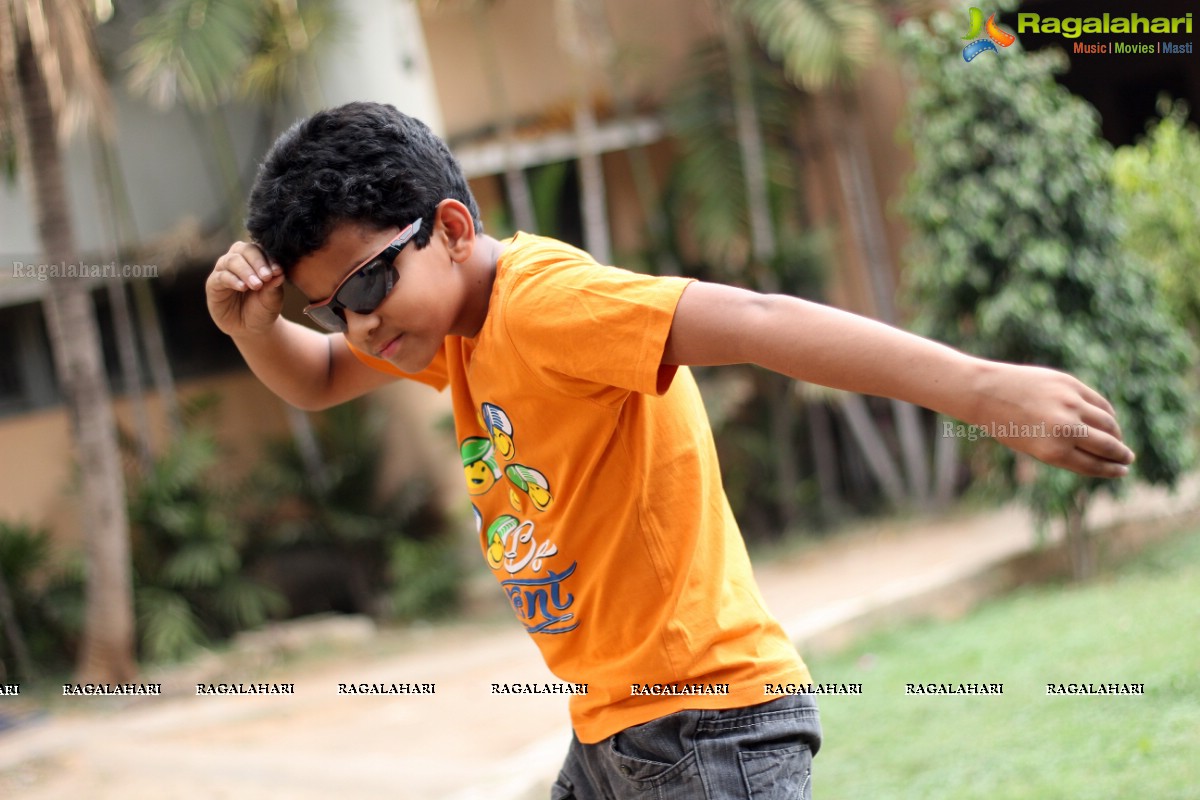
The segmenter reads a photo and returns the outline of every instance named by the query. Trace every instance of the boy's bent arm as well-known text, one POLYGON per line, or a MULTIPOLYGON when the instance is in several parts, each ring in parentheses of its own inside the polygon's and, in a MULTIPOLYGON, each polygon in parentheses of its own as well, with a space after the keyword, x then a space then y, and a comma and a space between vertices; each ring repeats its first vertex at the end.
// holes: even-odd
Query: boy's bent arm
POLYGON ((280 317, 269 332, 235 335, 231 336, 251 370, 271 391, 290 404, 306 411, 318 411, 348 401, 398 379, 366 366, 351 353, 342 334, 324 334, 280 317))
POLYGON ((944 345, 841 310, 783 295, 766 295, 719 284, 697 282, 688 285, 679 300, 662 363, 699 366, 750 362, 800 380, 854 392, 890 397, 920 405, 975 425, 1002 424, 1021 435, 996 437, 1005 444, 1055 466, 1098 477, 1121 477, 1134 456, 1124 444, 1111 405, 1100 395, 1070 375, 1043 368, 1005 364, 972 357, 944 345))
POLYGON ((320 410, 354 398, 396 379, 365 366, 350 352, 342 334, 327 335, 281 318, 284 276, 282 269, 270 263, 257 245, 236 241, 217 261, 206 282, 206 298, 209 312, 218 328, 231 337, 253 372, 268 388, 288 403, 305 410, 320 410))

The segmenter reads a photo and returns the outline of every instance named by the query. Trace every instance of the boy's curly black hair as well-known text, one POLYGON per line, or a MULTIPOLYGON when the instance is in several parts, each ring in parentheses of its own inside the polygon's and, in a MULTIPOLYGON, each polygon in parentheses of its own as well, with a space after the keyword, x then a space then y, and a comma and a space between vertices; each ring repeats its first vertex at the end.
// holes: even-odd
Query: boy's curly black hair
POLYGON ((413 241, 419 249, 427 244, 433 229, 432 218, 440 201, 449 198, 463 202, 471 211, 477 232, 483 232, 479 209, 459 165, 443 141, 422 122, 386 104, 355 102, 317 113, 291 127, 278 138, 260 166, 249 199, 247 228, 254 241, 287 273, 302 258, 322 247, 335 224, 344 221, 369 224, 379 228, 404 227, 421 217, 425 222, 413 241))

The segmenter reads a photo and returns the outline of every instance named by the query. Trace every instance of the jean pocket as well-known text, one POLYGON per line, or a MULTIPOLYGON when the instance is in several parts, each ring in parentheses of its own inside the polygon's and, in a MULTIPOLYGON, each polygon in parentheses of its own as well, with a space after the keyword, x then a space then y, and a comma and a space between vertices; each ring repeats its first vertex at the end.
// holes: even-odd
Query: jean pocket
POLYGON ((794 745, 783 749, 746 751, 739 752, 738 757, 749 800, 811 800, 811 779, 812 753, 806 745, 794 745))
POLYGON ((551 787, 550 796, 550 800, 576 800, 576 797, 573 786, 565 777, 560 776, 551 787))
MULTIPOLYGON (((695 713, 685 711, 624 730, 609 739, 608 756, 616 773, 627 783, 642 789, 690 786, 699 779, 693 742, 685 731, 690 721, 684 716, 695 713)), ((674 793, 660 796, 674 797, 674 793)), ((680 793, 679 798, 690 796, 680 793)))

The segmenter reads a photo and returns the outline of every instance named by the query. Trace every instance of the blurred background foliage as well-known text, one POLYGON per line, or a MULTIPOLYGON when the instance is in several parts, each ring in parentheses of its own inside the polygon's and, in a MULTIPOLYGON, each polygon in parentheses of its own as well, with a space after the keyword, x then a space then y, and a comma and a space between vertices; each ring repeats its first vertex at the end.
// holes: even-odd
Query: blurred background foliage
MULTIPOLYGON (((908 138, 916 164, 902 208, 913 239, 906 266, 906 298, 919 330, 985 357, 1048 364, 1074 372, 1113 399, 1146 481, 1170 484, 1193 462, 1196 339, 1200 336, 1200 139, 1181 106, 1164 103, 1143 140, 1114 152, 1099 138, 1096 111, 1054 83, 1062 64, 1053 53, 1012 51, 962 64, 963 13, 930 17, 932 3, 915 0, 716 0, 712 38, 698 43, 681 78, 655 109, 670 134, 670 170, 660 180, 635 146, 628 155, 646 217, 645 252, 629 254, 628 263, 822 301, 848 242, 862 259, 874 309, 883 321, 908 326, 896 305, 882 198, 873 183, 858 82, 883 59, 896 58, 910 70, 908 138), (824 230, 808 206, 817 162, 828 168, 825 202, 840 208, 842 230, 824 230)), ((145 466, 128 469, 140 654, 152 660, 177 658, 271 619, 330 611, 364 613, 386 620, 434 617, 456 608, 464 548, 450 546, 449 524, 421 478, 385 497, 378 490, 383 422, 371 404, 355 403, 313 417, 289 410, 292 437, 271 444, 249 478, 232 487, 223 480, 224 453, 199 413, 145 466)), ((1001 448, 971 446, 989 455, 961 469, 932 414, 797 385, 759 369, 697 370, 709 406, 730 500, 751 544, 819 533, 854 515, 938 507, 979 476, 1010 493, 1024 470, 1001 448)), ((124 16, 120 47, 112 31, 104 63, 134 96, 158 108, 181 105, 203 135, 200 145, 228 200, 222 226, 239 235, 247 169, 240 168, 228 123, 244 104, 258 107, 272 130, 297 113, 323 106, 315 59, 339 40, 345 25, 337 0, 145 0, 124 16)), ((9 673, 27 671, 18 661, 62 665, 79 647, 82 573, 75 556, 55 554, 40 531, 10 523, 0 528, 0 613, 7 593, 12 601, 0 650, 9 673)), ((587 187, 578 160, 537 165, 524 172, 532 222, 545 233, 579 229, 587 187)), ((1060 471, 1033 469, 1022 494, 1045 518, 1062 517, 1081 543, 1081 568, 1088 559, 1082 512, 1099 485, 1060 471)), ((0 168, 11 176, 18 170, 11 127, 0 128, 0 168)), ((492 2, 473 3, 483 38, 492 2)), ((592 45, 617 52, 621 42, 599 42, 602 26, 591 26, 592 45)), ((496 219, 520 218, 501 202, 496 219)), ((618 59, 592 68, 615 71, 618 59)))
POLYGON ((1112 164, 1117 210, 1124 223, 1120 242, 1127 251, 1142 259, 1152 268, 1167 306, 1179 322, 1188 328, 1194 341, 1200 343, 1200 130, 1186 121, 1188 110, 1185 102, 1159 97, 1160 119, 1150 123, 1146 136, 1136 144, 1116 149, 1112 164))
POLYGON ((0 520, 0 630, 0 681, 14 682, 33 678, 51 671, 67 669, 75 657, 83 624, 83 561, 81 557, 56 558, 48 532, 27 525, 0 520))
MULTIPOLYGON (((918 331, 985 357, 1010 362, 1040 364, 1066 370, 1097 389, 1114 404, 1126 439, 1138 456, 1133 472, 1148 483, 1172 485, 1192 461, 1195 349, 1169 308, 1137 241, 1121 249, 1122 207, 1114 201, 1112 148, 1100 137, 1096 111, 1053 80, 1064 64, 1055 50, 982 60, 962 69, 960 19, 940 14, 927 26, 910 23, 903 38, 915 81, 909 104, 909 134, 916 162, 903 208, 914 234, 907 272, 918 331)), ((1039 465, 1025 495, 1040 517, 1065 519, 1079 575, 1089 573, 1092 559, 1082 516, 1094 491, 1120 489, 1121 483, 1097 481, 1039 465)), ((1011 474, 1015 459, 1005 450, 999 457, 1011 474)), ((1159 148, 1150 159, 1172 158, 1159 148)), ((1167 206, 1175 200, 1160 192, 1167 206)))
POLYGON ((430 484, 419 476, 406 480, 401 489, 383 494, 379 490, 385 412, 364 399, 322 411, 315 424, 318 468, 304 458, 294 438, 281 439, 269 445, 266 458, 251 478, 245 507, 255 533, 254 571, 285 594, 294 615, 333 611, 371 614, 384 619, 408 619, 440 616, 455 610, 461 569, 457 550, 451 547, 448 522, 434 501, 430 484))
POLYGON ((220 479, 223 457, 201 411, 189 413, 184 432, 155 460, 150 470, 132 485, 129 508, 133 540, 134 589, 141 657, 151 661, 179 659, 201 646, 222 640, 239 630, 256 627, 268 619, 281 616, 286 607, 283 596, 245 573, 249 540, 247 524, 236 514, 236 488, 225 485, 220 479))

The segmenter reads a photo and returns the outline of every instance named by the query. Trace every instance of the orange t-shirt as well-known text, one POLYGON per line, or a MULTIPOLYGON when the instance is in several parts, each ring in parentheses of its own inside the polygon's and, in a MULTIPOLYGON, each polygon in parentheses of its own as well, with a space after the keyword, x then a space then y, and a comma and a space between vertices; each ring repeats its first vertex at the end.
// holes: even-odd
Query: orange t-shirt
POLYGON ((354 354, 374 368, 451 390, 457 439, 484 557, 552 672, 571 684, 587 684, 587 693, 571 695, 572 722, 579 740, 591 744, 626 728, 686 708, 727 708, 765 703, 764 683, 808 684, 810 676, 781 628, 766 609, 753 578, 744 544, 723 490, 711 429, 691 371, 660 364, 677 303, 688 279, 647 276, 597 264, 587 253, 551 239, 518 233, 500 256, 484 325, 474 339, 450 336, 429 368, 414 376, 357 350, 354 354))

